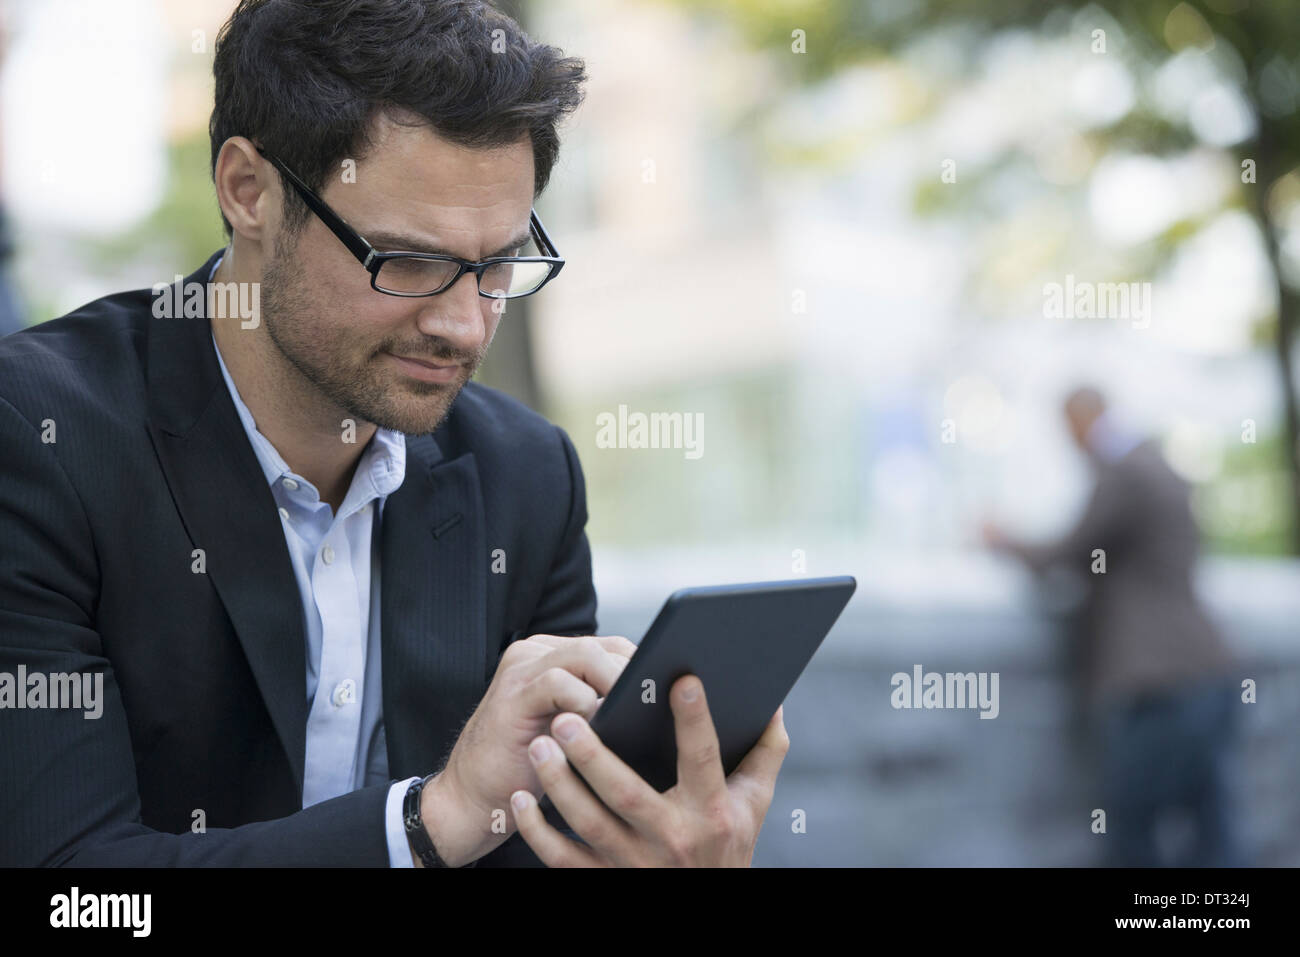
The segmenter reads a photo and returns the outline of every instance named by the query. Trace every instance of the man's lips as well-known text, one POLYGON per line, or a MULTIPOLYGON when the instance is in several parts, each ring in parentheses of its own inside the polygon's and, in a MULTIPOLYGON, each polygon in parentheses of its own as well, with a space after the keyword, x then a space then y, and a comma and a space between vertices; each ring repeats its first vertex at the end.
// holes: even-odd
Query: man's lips
POLYGON ((431 368, 438 368, 442 369, 457 368, 460 364, 452 363, 439 363, 428 360, 392 354, 396 357, 407 361, 416 362, 431 368))
POLYGON ((461 368, 461 364, 455 363, 436 363, 429 360, 400 356, 390 353, 385 353, 392 359, 405 371, 412 376, 426 381, 441 382, 454 381, 461 368))

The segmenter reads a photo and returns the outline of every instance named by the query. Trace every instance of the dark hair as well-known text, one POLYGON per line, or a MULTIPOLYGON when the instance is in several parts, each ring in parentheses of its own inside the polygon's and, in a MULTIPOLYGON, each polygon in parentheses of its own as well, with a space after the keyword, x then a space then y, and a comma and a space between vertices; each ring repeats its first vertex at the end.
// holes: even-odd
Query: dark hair
MULTIPOLYGON (((530 136, 535 164, 534 198, 544 190, 559 152, 558 121, 581 104, 586 76, 583 61, 529 38, 513 19, 481 0, 241 0, 218 35, 214 58, 215 100, 209 127, 213 177, 221 145, 231 136, 245 136, 275 155, 318 192, 345 158, 360 159, 368 152, 371 121, 383 111, 402 123, 413 117, 453 143, 470 148, 500 148, 530 136)), ((304 223, 309 211, 295 191, 285 188, 285 228, 292 233, 304 223)), ((222 213, 227 236, 232 228, 222 213)))

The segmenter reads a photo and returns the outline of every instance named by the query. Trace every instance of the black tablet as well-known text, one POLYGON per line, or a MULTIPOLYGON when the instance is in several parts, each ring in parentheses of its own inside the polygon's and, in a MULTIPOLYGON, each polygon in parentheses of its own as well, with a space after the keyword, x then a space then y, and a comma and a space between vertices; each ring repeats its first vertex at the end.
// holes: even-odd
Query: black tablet
MULTIPOLYGON (((701 680, 720 744, 724 773, 731 774, 756 743, 856 589, 854 577, 836 577, 689 588, 676 591, 667 600, 590 723, 605 745, 660 792, 675 786, 677 776, 674 721, 668 695, 674 682, 683 675, 696 674, 701 680)), ((555 821, 554 807, 545 798, 540 804, 555 821)))

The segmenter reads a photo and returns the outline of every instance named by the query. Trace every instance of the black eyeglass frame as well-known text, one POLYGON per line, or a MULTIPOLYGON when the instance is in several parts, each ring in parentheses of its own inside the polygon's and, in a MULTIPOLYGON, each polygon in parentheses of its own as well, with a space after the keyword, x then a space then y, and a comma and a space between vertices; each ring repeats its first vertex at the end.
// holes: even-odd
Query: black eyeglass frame
POLYGON ((275 167, 295 189, 308 206, 348 249, 370 274, 372 288, 383 294, 407 298, 419 298, 441 294, 454 286, 466 272, 474 272, 479 295, 494 300, 520 299, 535 294, 559 274, 566 260, 559 254, 534 209, 530 209, 530 233, 546 255, 537 257, 494 257, 478 262, 469 261, 456 256, 410 251, 378 251, 354 229, 302 180, 274 155, 255 147, 259 153, 275 167), (441 288, 431 292, 411 293, 394 291, 377 286, 378 275, 385 261, 398 258, 410 258, 454 262, 459 267, 453 277, 441 288), (503 262, 524 263, 544 262, 551 266, 549 273, 535 289, 518 295, 492 295, 481 288, 482 274, 489 267, 503 262))

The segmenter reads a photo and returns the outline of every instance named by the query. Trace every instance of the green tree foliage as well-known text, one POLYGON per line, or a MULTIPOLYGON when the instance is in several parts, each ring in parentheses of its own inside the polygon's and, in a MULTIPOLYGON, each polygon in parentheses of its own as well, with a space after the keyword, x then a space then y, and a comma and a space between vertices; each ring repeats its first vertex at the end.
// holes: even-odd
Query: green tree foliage
MULTIPOLYGON (((1214 50, 1221 75, 1253 107, 1256 135, 1231 147, 1234 165, 1253 162, 1254 183, 1244 182, 1232 202, 1251 213, 1263 238, 1271 266, 1277 309, 1260 334, 1273 346, 1283 399, 1284 439, 1275 445, 1288 478, 1289 549, 1300 554, 1300 415, 1293 372, 1300 278, 1289 278, 1282 259, 1283 226, 1279 219, 1300 197, 1300 12, 1292 0, 1064 0, 1055 4, 1032 0, 664 0, 674 5, 724 19, 757 49, 768 51, 793 85, 814 86, 845 69, 890 57, 940 31, 960 38, 968 63, 953 63, 955 73, 967 69, 981 46, 1009 30, 1029 30, 1048 38, 1092 18, 1107 33, 1108 55, 1119 56, 1141 84, 1172 56, 1186 49, 1214 50)), ((1163 157, 1181 153, 1197 142, 1192 130, 1144 108, 1141 96, 1133 109, 1106 128, 1094 131, 1101 152, 1119 149, 1163 157)), ((1199 223, 1176 223, 1152 247, 1165 256, 1198 229, 1199 223)), ((931 190, 918 196, 918 212, 937 212, 955 191, 931 190)))

